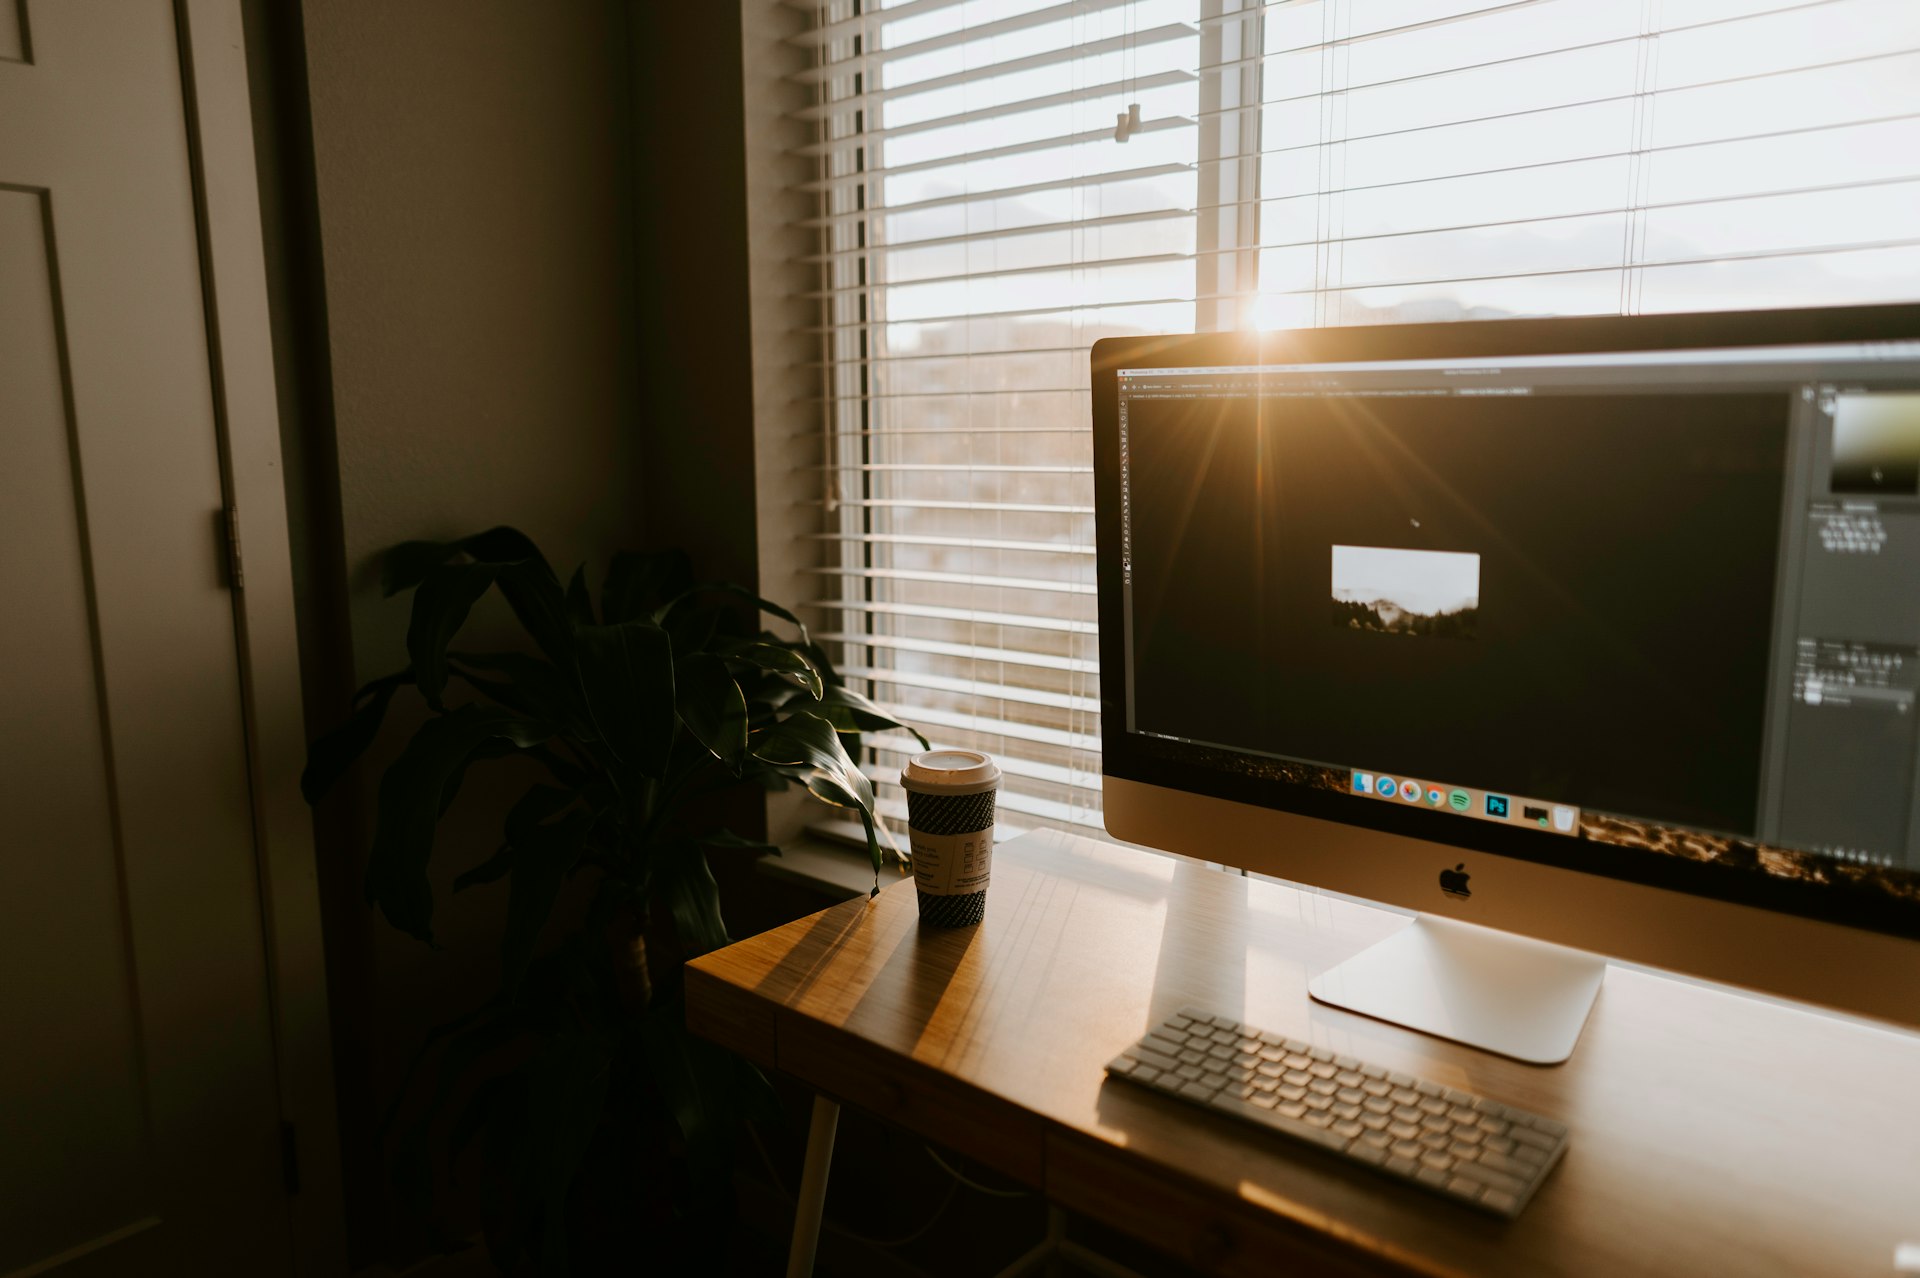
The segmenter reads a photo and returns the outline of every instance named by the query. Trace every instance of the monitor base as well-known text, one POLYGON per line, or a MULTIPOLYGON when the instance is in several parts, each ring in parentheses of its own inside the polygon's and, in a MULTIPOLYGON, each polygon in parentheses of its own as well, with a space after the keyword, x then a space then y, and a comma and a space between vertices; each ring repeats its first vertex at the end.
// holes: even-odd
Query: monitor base
POLYGON ((1410 925, 1311 980, 1309 990, 1318 1001, 1533 1064, 1560 1064, 1570 1057, 1604 977, 1605 960, 1591 954, 1430 915, 1421 915, 1410 925))

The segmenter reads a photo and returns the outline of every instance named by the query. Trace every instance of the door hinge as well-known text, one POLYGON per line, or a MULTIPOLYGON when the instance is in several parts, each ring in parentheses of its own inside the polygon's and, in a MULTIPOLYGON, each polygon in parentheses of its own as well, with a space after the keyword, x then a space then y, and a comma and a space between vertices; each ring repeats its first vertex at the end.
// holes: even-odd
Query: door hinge
POLYGON ((244 579, 241 540, 237 506, 230 505, 225 509, 222 521, 227 555, 228 582, 230 589, 237 591, 244 589, 244 579))
POLYGON ((293 1123, 282 1121, 280 1133, 281 1139, 280 1143, 283 1178, 285 1191, 289 1196, 296 1195, 300 1189, 300 1182, 296 1130, 293 1123))

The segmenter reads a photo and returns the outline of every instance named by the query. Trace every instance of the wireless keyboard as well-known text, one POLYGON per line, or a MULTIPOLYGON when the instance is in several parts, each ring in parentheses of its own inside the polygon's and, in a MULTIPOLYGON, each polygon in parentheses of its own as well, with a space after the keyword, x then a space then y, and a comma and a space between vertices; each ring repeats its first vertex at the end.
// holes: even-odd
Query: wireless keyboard
POLYGON ((1476 1096, 1199 1011, 1183 1009, 1108 1064, 1107 1074, 1280 1134, 1507 1219, 1518 1215, 1565 1150, 1568 1130, 1563 1124, 1476 1096))

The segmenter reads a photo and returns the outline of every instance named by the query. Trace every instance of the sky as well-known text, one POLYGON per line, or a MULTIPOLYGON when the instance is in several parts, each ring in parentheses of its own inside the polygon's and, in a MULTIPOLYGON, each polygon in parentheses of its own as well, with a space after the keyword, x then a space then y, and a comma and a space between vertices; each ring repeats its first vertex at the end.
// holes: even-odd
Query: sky
POLYGON ((1332 596, 1340 600, 1369 603, 1385 599, 1417 613, 1432 614, 1450 612, 1479 602, 1480 555, 1468 553, 1335 545, 1331 549, 1332 596))

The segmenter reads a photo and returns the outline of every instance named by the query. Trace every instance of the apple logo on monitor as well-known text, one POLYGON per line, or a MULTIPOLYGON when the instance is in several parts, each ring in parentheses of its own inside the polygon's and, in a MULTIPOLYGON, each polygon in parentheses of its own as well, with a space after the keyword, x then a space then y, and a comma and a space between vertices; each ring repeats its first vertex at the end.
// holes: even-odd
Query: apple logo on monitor
POLYGON ((1470 897, 1471 893, 1468 883, 1471 876, 1464 871, 1464 862, 1449 870, 1444 868, 1439 875, 1439 885, 1446 895, 1462 899, 1470 897))

